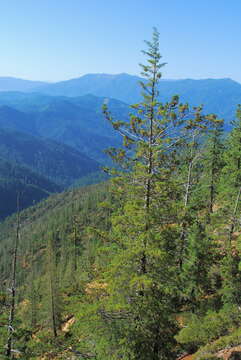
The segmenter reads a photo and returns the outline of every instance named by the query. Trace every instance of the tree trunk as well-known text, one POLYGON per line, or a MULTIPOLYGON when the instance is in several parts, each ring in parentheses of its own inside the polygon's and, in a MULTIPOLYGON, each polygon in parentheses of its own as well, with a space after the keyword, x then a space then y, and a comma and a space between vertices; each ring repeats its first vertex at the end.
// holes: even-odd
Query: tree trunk
POLYGON ((238 204, 241 196, 241 186, 240 186, 236 199, 233 212, 232 219, 229 230, 228 239, 228 244, 231 251, 231 246, 232 238, 235 226, 236 220, 236 216, 238 208, 238 204))
POLYGON ((17 261, 18 249, 20 237, 20 211, 19 200, 20 195, 18 192, 17 199, 17 225, 15 241, 12 263, 12 280, 10 289, 11 293, 10 309, 8 325, 8 336, 6 350, 6 355, 8 358, 12 358, 12 341, 14 329, 15 310, 16 296, 16 271, 17 261))

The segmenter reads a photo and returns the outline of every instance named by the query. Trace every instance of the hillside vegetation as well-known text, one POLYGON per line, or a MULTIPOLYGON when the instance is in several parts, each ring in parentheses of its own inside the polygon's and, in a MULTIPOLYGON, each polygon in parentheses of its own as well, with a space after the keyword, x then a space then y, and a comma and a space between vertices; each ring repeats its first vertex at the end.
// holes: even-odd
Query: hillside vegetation
POLYGON ((0 196, 1 200, 0 211, 0 217, 1 219, 17 211, 17 198, 19 195, 20 205, 21 209, 28 207, 55 192, 59 192, 81 180, 83 184, 91 183, 93 177, 100 176, 101 172, 99 163, 76 150, 66 145, 42 138, 32 136, 22 132, 17 132, 10 129, 0 129, 0 169, 1 173, 0 186, 0 196))
POLYGON ((28 167, 33 171, 38 173, 59 185, 63 187, 70 186, 77 180, 86 175, 100 170, 100 165, 95 161, 75 149, 68 146, 48 139, 32 136, 25 133, 2 129, 0 129, 0 150, 1 156, 8 160, 17 162, 28 167))
POLYGON ((240 218, 241 202, 241 106, 237 104, 236 119, 228 136, 224 137, 223 120, 214 114, 204 115, 201 105, 194 107, 180 101, 179 96, 174 96, 164 103, 159 100, 158 88, 162 65, 159 50, 158 32, 154 30, 152 42, 147 42, 146 64, 141 65, 142 76, 147 80, 141 84, 143 96, 141 102, 133 105, 129 120, 116 118, 107 103, 103 107, 103 114, 116 133, 123 137, 123 147, 110 147, 108 154, 116 165, 113 169, 105 169, 112 176, 108 182, 83 188, 76 188, 52 196, 36 205, 5 220, 0 226, 0 346, 2 358, 40 359, 153 360, 189 359, 202 360, 224 358, 225 348, 234 347, 228 356, 240 356, 241 256, 240 252, 241 230, 240 218))
MULTIPOLYGON (((69 98, 55 97, 31 94, 11 93, 0 93, 0 124, 0 128, 13 130, 27 133, 34 136, 47 138, 59 142, 66 144, 83 153, 94 160, 105 162, 107 158, 102 151, 106 148, 120 142, 120 137, 115 133, 110 125, 104 119, 101 111, 101 107, 105 100, 104 98, 99 98, 92 95, 85 96, 78 98, 69 98)), ((115 99, 107 101, 114 115, 123 119, 127 119, 129 110, 127 105, 115 99)))
POLYGON ((60 192, 63 188, 50 180, 33 171, 27 167, 7 160, 0 157, 0 171, 1 175, 0 180, 0 195, 1 199, 0 208, 0 219, 2 219, 17 211, 17 199, 19 195, 21 199, 20 209, 30 206, 55 192, 60 192))

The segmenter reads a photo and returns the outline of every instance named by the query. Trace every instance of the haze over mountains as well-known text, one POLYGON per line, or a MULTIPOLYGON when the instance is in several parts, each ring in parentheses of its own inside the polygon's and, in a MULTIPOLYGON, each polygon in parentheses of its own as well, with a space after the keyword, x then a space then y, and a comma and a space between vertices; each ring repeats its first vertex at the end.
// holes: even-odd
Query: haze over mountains
MULTIPOLYGON (((110 146, 114 146, 120 139, 109 123, 103 117, 101 108, 105 99, 90 95, 75 98, 57 97, 31 93, 10 93, 0 93, 0 128, 10 129, 18 131, 23 131, 32 135, 45 137, 71 146, 84 153, 93 159, 103 162, 104 158, 103 150, 110 146)), ((117 100, 112 99, 107 103, 114 116, 122 118, 127 118, 129 110, 129 106, 117 100)))
MULTIPOLYGON (((45 83, 35 84, 35 82, 29 81, 29 85, 26 87, 26 80, 13 79, 12 84, 8 86, 7 91, 36 92, 47 95, 56 96, 79 97, 87 94, 91 94, 100 97, 107 97, 114 98, 129 104, 137 102, 141 100, 140 89, 138 82, 143 79, 139 77, 123 73, 115 75, 105 74, 88 74, 78 78, 54 83, 45 83)), ((205 112, 213 112, 224 118, 228 122, 230 118, 234 116, 236 104, 240 102, 241 96, 241 84, 231 79, 225 78, 223 79, 214 79, 194 80, 190 79, 178 80, 161 80, 160 85, 160 96, 162 101, 167 101, 172 95, 181 94, 181 101, 195 105, 204 104, 204 108, 205 112)), ((0 89, 4 89, 5 78, 0 78, 0 89)))
MULTIPOLYGON (((204 105, 204 112, 209 113, 215 113, 221 117, 225 118, 227 124, 233 116, 234 117, 236 106, 240 101, 241 97, 241 84, 229 79, 212 79, 198 80, 187 79, 183 80, 161 80, 159 85, 160 97, 163 102, 168 101, 174 95, 180 95, 181 102, 187 102, 192 105, 204 105)), ((129 104, 135 103, 141 100, 139 81, 144 79, 126 74, 113 75, 103 74, 89 74, 76 79, 50 84, 37 89, 45 94, 57 96, 80 96, 90 93, 97 96, 108 97, 117 99, 129 104)))
POLYGON ((33 89, 42 85, 46 85, 47 83, 40 81, 35 81, 20 79, 12 77, 0 77, 0 91, 28 91, 33 89))
MULTIPOLYGON (((108 106, 114 117, 119 120, 127 119, 130 109, 128 104, 135 103, 141 100, 139 81, 144 80, 139 77, 126 74, 111 75, 107 74, 88 74, 79 78, 55 83, 49 83, 2 77, 0 83, 0 157, 3 161, 2 166, 2 191, 6 193, 11 187, 11 192, 16 195, 16 189, 21 182, 21 188, 28 195, 30 187, 32 192, 24 203, 27 207, 34 201, 46 196, 53 191, 59 191, 79 180, 96 176, 101 164, 105 164, 109 161, 103 151, 109 147, 120 145, 121 139, 104 117, 101 109, 104 102, 108 101, 108 106), (16 178, 12 179, 14 172, 8 169, 16 167, 16 178), (7 187, 6 183, 13 184, 7 187), (35 197, 33 187, 36 191, 35 197)), ((168 101, 174 94, 181 94, 181 101, 194 105, 204 104, 204 113, 215 113, 225 119, 225 130, 231 129, 230 121, 234 119, 237 104, 241 102, 241 84, 229 79, 217 79, 195 80, 187 79, 185 80, 161 80, 159 88, 160 92, 160 97, 163 102, 168 101)), ((14 198, 10 206, 13 211, 17 204, 14 198)), ((10 210, 0 216, 10 215, 10 210)))

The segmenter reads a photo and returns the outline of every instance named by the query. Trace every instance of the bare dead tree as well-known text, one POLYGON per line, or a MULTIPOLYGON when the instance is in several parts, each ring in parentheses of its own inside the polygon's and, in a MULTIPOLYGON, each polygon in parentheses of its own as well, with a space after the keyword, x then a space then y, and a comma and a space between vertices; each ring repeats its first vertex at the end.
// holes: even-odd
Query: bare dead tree
POLYGON ((231 249, 231 246, 232 238, 235 227, 236 222, 237 220, 237 216, 238 206, 241 196, 241 186, 240 186, 235 202, 232 216, 231 223, 229 228, 228 239, 228 244, 231 249))
POLYGON ((181 224, 180 243, 180 248, 179 263, 180 269, 182 269, 183 261, 183 254, 185 246, 186 236, 187 236, 186 232, 186 228, 187 226, 185 218, 187 214, 187 210, 189 203, 189 199, 190 197, 193 184, 192 183, 192 174, 195 161, 197 160, 200 155, 196 150, 196 146, 197 144, 195 139, 199 133, 196 129, 195 129, 192 136, 192 140, 190 153, 188 161, 188 170, 185 184, 184 185, 185 190, 184 197, 183 210, 184 208, 184 218, 181 224))
POLYGON ((20 238, 20 194, 18 191, 17 198, 17 220, 16 233, 13 252, 12 265, 12 276, 10 290, 10 308, 8 326, 8 336, 6 348, 6 355, 8 358, 12 358, 12 351, 13 351, 12 347, 14 328, 15 311, 16 307, 16 272, 17 262, 18 250, 20 238))

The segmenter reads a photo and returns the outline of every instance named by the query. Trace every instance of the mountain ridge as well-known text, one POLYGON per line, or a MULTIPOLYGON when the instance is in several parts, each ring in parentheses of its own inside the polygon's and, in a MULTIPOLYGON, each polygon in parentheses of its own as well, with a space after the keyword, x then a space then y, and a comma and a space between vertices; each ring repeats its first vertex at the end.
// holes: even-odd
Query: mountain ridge
MULTIPOLYGON (((101 152, 109 146, 114 146, 118 141, 119 137, 114 131, 111 125, 105 120, 101 109, 104 99, 93 95, 86 95, 82 97, 71 98, 63 97, 55 97, 32 93, 15 93, 0 93, 0 128, 10 128, 17 131, 22 131, 34 136, 39 136, 51 139, 71 146, 97 161, 103 160, 104 154, 101 152)), ((115 117, 128 118, 129 106, 117 100, 109 100, 109 106, 115 117)))
MULTIPOLYGON (((181 102, 188 102, 191 106, 195 106, 203 104, 205 113, 214 113, 228 122, 234 119, 237 104, 241 102, 241 84, 230 78, 225 78, 215 79, 211 78, 203 79, 161 79, 159 86, 160 100, 163 102, 169 101, 173 95, 180 95, 181 102)), ((42 95, 44 102, 44 96, 48 95, 58 97, 70 97, 68 98, 78 97, 90 94, 100 97, 106 97, 118 100, 128 104, 132 104, 141 101, 140 88, 139 83, 143 78, 125 73, 116 74, 98 73, 92 74, 90 73, 73 79, 61 81, 53 83, 42 83, 38 86, 33 87, 32 81, 28 89, 21 89, 25 93, 37 93, 42 95)), ((1 88, 1 76, 0 78, 0 90, 1 88)), ((0 95, 4 93, 0 91, 0 95)), ((13 88, 11 90, 18 90, 13 88)))
POLYGON ((35 87, 44 85, 48 84, 47 82, 30 80, 19 78, 8 76, 1 76, 0 79, 0 91, 10 91, 13 89, 21 91, 27 91, 35 87))
MULTIPOLYGON (((169 101, 173 95, 180 95, 181 102, 188 102, 191 106, 195 106, 203 104, 205 113, 214 113, 228 121, 234 120, 237 103, 241 103, 241 84, 229 78, 221 79, 183 79, 173 80, 161 79, 159 85, 160 100, 163 102, 169 101)), ((62 96, 73 97, 85 95, 90 93, 96 96, 105 97, 116 99, 128 104, 136 103, 142 101, 139 83, 143 78, 126 74, 111 75, 109 74, 88 74, 79 78, 53 84, 36 89, 42 93, 54 96, 62 96)))

